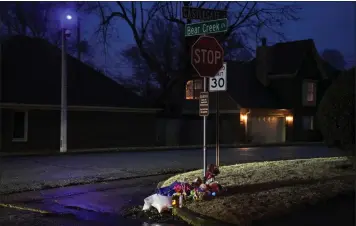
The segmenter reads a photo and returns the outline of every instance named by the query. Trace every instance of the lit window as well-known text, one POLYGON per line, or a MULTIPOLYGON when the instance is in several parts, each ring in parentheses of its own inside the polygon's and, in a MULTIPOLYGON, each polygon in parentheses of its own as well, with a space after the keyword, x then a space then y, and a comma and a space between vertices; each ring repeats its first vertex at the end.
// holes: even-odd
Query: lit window
POLYGON ((311 82, 308 82, 307 85, 307 101, 310 102, 314 102, 315 100, 314 101, 315 93, 315 83, 311 82))
POLYGON ((188 100, 199 99, 200 92, 204 89, 203 88, 202 80, 189 80, 186 84, 186 99, 188 100))
POLYGON ((194 98, 193 85, 193 81, 191 80, 187 82, 186 87, 186 99, 192 99, 194 98))

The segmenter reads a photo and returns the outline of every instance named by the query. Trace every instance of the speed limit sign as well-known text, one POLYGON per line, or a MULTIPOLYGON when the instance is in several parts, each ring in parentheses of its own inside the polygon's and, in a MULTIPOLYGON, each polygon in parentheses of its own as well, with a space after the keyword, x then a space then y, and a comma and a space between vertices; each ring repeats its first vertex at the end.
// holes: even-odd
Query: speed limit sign
POLYGON ((215 76, 211 78, 209 78, 209 92, 224 91, 228 90, 227 89, 227 78, 226 74, 227 68, 227 64, 228 63, 224 62, 223 66, 215 76))

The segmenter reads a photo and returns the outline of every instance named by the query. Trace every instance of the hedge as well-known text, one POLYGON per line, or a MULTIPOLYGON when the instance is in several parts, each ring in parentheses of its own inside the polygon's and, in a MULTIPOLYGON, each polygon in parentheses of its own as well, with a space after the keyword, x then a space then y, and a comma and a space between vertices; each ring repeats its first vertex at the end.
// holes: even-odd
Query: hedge
POLYGON ((317 115, 317 122, 324 139, 327 144, 332 145, 337 145, 341 148, 350 150, 353 149, 354 144, 355 126, 355 68, 342 72, 333 82, 325 93, 319 105, 317 115))

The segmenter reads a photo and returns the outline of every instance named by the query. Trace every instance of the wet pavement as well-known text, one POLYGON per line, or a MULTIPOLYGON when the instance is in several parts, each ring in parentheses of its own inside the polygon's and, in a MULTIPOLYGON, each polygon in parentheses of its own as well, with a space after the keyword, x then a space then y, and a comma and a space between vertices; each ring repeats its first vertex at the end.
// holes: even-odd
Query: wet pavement
MULTIPOLYGON (((153 193, 158 183, 171 175, 151 177, 106 183, 94 184, 36 191, 9 195, 0 198, 1 203, 13 204, 15 206, 44 210, 55 214, 51 216, 43 215, 29 211, 23 211, 7 208, 0 208, 0 225, 23 225, 24 222, 32 222, 33 224, 26 223, 26 225, 61 225, 65 226, 70 225, 130 225, 150 225, 156 222, 145 222, 145 219, 127 219, 122 216, 122 211, 128 207, 138 205, 143 205, 143 199, 153 193)), ((157 225, 171 225, 173 226, 186 225, 178 221, 171 220, 157 225)))

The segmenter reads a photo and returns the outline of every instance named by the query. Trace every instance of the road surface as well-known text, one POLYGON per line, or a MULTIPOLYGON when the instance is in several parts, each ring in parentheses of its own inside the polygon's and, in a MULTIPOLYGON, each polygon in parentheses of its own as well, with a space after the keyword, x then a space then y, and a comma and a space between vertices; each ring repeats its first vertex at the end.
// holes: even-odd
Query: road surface
MULTIPOLYGON (((115 179, 127 177, 139 176, 156 173, 165 169, 183 169, 202 168, 202 150, 198 149, 184 150, 160 151, 108 153, 53 156, 9 157, 2 158, 0 166, 2 175, 0 187, 0 193, 6 193, 25 189, 38 189, 48 187, 61 186, 78 183, 88 183, 110 178, 115 179)), ((221 149, 220 154, 221 164, 232 164, 248 162, 274 160, 340 156, 344 154, 336 149, 332 149, 322 146, 291 146, 289 147, 267 147, 245 148, 231 148, 221 149)), ((208 163, 215 163, 215 149, 209 149, 207 154, 208 158, 208 163)))
MULTIPOLYGON (((158 182, 168 178, 170 175, 158 176, 141 179, 135 179, 105 183, 85 185, 28 192, 14 194, 0 197, 0 202, 11 204, 17 207, 23 207, 55 213, 55 216, 47 216, 29 211, 23 211, 7 208, 0 208, 0 225, 60 225, 64 226, 85 225, 109 226, 126 225, 140 226, 149 223, 149 225, 156 222, 146 222, 142 219, 138 220, 129 219, 122 217, 121 213, 124 208, 135 205, 143 205, 143 199, 154 192, 158 182)), ((175 226, 188 225, 179 221, 172 221, 164 223, 175 226)), ((166 225, 161 223, 156 226, 162 225, 166 225)))
MULTIPOLYGON (((9 195, 5 197, 0 197, 0 201, 9 203, 19 207, 26 207, 48 211, 56 214, 52 216, 45 216, 27 211, 22 211, 6 208, 0 208, 0 225, 8 226, 17 225, 31 226, 35 225, 44 226, 107 226, 127 225, 138 226, 146 226, 150 225, 161 226, 185 226, 186 224, 179 221, 172 221, 161 223, 149 222, 143 219, 126 219, 120 215, 124 207, 135 205, 142 205, 145 197, 152 194, 158 182, 167 178, 169 175, 164 176, 159 176, 106 183, 93 184, 28 192, 9 195)), ((303 209, 276 219, 262 222, 257 222, 253 226, 310 225, 315 225, 332 226, 338 224, 348 226, 353 225, 354 205, 354 196, 353 194, 326 201, 314 207, 307 207, 303 209)))

